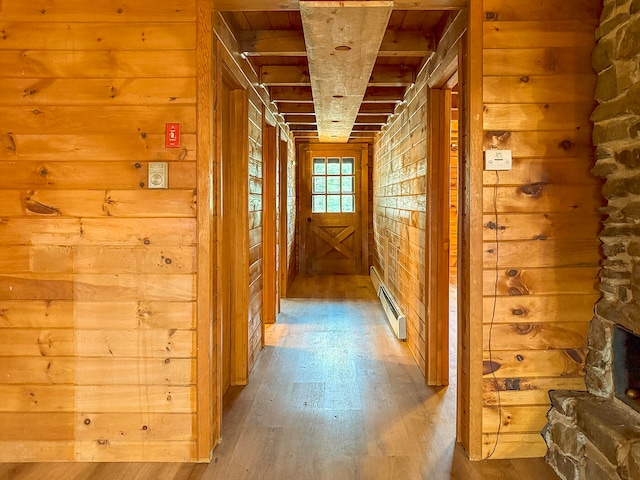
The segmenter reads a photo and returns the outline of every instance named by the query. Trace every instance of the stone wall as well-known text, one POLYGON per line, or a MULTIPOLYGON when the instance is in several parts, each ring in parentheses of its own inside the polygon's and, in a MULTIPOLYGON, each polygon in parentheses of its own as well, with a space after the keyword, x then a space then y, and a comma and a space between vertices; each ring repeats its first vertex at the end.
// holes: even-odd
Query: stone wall
POLYGON ((614 397, 613 372, 613 331, 616 323, 640 336, 640 0, 604 0, 601 24, 596 33, 598 43, 592 55, 593 67, 598 74, 595 98, 598 104, 591 117, 594 124, 593 138, 597 160, 592 173, 606 179, 602 190, 608 205, 601 210, 606 216, 600 236, 603 256, 600 287, 602 297, 597 304, 589 333, 589 351, 586 363, 586 384, 589 392, 551 392, 553 407, 549 413, 549 422, 543 433, 548 446, 547 461, 561 478, 575 480, 624 479, 640 479, 640 415, 632 409, 614 397))

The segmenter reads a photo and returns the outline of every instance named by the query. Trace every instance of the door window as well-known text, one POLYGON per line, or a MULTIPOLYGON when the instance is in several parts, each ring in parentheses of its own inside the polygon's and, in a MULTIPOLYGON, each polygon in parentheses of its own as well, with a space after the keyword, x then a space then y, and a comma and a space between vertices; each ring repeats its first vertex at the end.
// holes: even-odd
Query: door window
POLYGON ((313 157, 312 162, 312 213, 355 213, 355 157, 313 157))

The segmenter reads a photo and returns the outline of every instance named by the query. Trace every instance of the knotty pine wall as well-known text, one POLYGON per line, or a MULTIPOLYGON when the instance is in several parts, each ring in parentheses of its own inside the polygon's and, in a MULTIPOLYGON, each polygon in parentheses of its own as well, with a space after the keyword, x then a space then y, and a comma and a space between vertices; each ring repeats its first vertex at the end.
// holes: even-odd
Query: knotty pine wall
POLYGON ((499 173, 484 172, 483 219, 484 363, 483 402, 470 404, 470 416, 482 421, 482 456, 491 458, 543 456, 547 449, 539 433, 546 422, 549 389, 583 389, 584 363, 587 352, 587 330, 598 294, 596 288, 600 257, 597 234, 600 218, 596 210, 601 204, 600 184, 590 173, 594 160, 589 117, 594 107, 595 75, 591 68, 590 58, 601 6, 598 0, 522 2, 518 0, 484 0, 483 43, 484 148, 512 149, 514 169, 499 173))
POLYGON ((287 251, 285 256, 286 260, 287 278, 288 283, 291 284, 297 273, 298 262, 297 233, 297 203, 298 199, 296 149, 296 144, 291 137, 287 143, 288 160, 287 167, 287 183, 286 187, 287 211, 284 213, 287 217, 287 251))
POLYGON ((422 75, 404 99, 407 103, 383 134, 377 136, 374 144, 373 181, 373 238, 372 261, 407 318, 407 344, 424 374, 425 362, 425 244, 426 213, 425 202, 426 144, 426 100, 427 92, 426 75, 422 75))
POLYGON ((262 194, 263 171, 262 154, 262 131, 263 117, 261 100, 254 95, 250 95, 248 112, 249 132, 249 266, 249 326, 248 330, 249 336, 248 344, 249 366, 250 372, 263 346, 262 299, 263 280, 262 269, 263 265, 262 226, 263 199, 262 194))
POLYGON ((0 423, 0 461, 63 460, 94 461, 135 460, 180 461, 197 459, 196 444, 196 264, 196 0, 186 0, 178 5, 142 0, 123 6, 114 1, 85 2, 3 0, 0 4, 0 312, 0 423), (147 168, 150 161, 169 161, 169 190, 148 190, 147 168), (182 148, 164 149, 164 122, 179 122, 182 127, 182 148))

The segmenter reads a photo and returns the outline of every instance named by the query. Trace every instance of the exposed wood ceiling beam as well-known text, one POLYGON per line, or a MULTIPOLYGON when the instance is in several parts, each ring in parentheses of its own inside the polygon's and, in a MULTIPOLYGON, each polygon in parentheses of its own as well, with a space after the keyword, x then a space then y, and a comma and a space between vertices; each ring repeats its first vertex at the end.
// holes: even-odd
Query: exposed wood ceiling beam
POLYGON ((299 3, 307 54, 320 142, 347 143, 361 103, 367 88, 393 8, 393 1, 388 0, 374 1, 324 1, 306 0, 299 3))
POLYGON ((354 125, 353 132, 353 133, 358 132, 374 132, 379 131, 381 130, 381 126, 377 125, 354 125))
MULTIPOLYGON (((272 86, 269 91, 271 100, 277 103, 313 103, 312 91, 310 87, 298 87, 272 86)), ((405 87, 368 87, 363 99, 363 103, 387 103, 401 101, 404 96, 405 91, 405 87)))
MULTIPOLYGON (((306 48, 303 33, 298 30, 242 30, 239 34, 239 40, 241 51, 247 56, 268 56, 301 57, 306 56, 306 48)), ((434 42, 417 31, 409 31, 389 30, 385 32, 378 56, 383 57, 397 56, 406 57, 426 57, 434 53, 434 42)))
POLYGON ((387 123, 388 117, 387 115, 358 115, 356 119, 355 125, 383 125, 387 123))
POLYGON ((316 119, 315 115, 290 114, 285 114, 285 121, 290 124, 297 124, 316 125, 316 119))
POLYGON ((261 66, 260 77, 261 83, 267 86, 310 86, 311 84, 309 70, 307 67, 303 66, 277 65, 261 66))
POLYGON ((283 114, 308 113, 314 113, 314 105, 311 103, 282 103, 278 105, 279 113, 283 114))
MULTIPOLYGON (((393 102, 394 103, 363 103, 360 107, 358 114, 358 116, 369 115, 389 115, 393 113, 396 107, 397 103, 393 102)), ((296 114, 314 114, 314 105, 311 103, 278 103, 278 112, 283 115, 296 114)))
MULTIPOLYGON (((213 0, 214 9, 218 11, 300 11, 299 0, 213 0)), ((467 6, 469 0, 394 0, 394 10, 459 10, 467 6)))
POLYGON ((270 88, 270 96, 273 102, 302 103, 313 103, 313 99, 311 89, 310 87, 276 87, 278 86, 270 88))
MULTIPOLYGON (((316 125, 316 118, 314 115, 294 114, 285 113, 284 116, 286 123, 290 124, 305 125, 316 125)), ((388 119, 388 115, 378 114, 380 115, 359 115, 356 119, 355 125, 384 125, 388 119)))
MULTIPOLYGON (((277 65, 265 65, 261 67, 260 79, 262 83, 267 86, 293 87, 294 86, 307 86, 312 85, 309 68, 305 66, 277 65)), ((411 85, 415 80, 415 76, 413 68, 407 66, 395 65, 378 65, 373 68, 371 75, 365 86, 376 87, 405 87, 411 85)), ((332 82, 334 88, 336 84, 332 82)))
POLYGON ((362 104, 358 113, 358 115, 368 115, 389 114, 393 113, 396 107, 397 103, 373 103, 371 104, 362 104))
POLYGON ((405 87, 369 87, 367 90, 363 99, 363 103, 386 103, 400 101, 404 98, 405 91, 406 91, 405 87))

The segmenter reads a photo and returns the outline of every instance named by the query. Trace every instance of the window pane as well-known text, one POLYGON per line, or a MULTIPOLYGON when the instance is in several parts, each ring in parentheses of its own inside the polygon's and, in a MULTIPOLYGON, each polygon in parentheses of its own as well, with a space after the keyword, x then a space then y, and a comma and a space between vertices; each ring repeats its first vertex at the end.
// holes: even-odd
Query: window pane
POLYGON ((328 193, 335 194, 339 194, 340 192, 340 177, 327 177, 327 187, 328 193))
POLYGON ((355 211, 354 206, 354 196, 352 195, 342 195, 342 211, 345 212, 349 212, 353 213, 355 211))
POLYGON ((348 157, 346 157, 342 159, 342 174, 345 175, 353 175, 354 173, 354 158, 348 157))
POLYGON ((313 192, 311 193, 317 194, 322 193, 326 193, 326 177, 322 176, 314 176, 313 179, 313 192))
POLYGON ((312 212, 315 213, 325 213, 326 211, 326 200, 324 195, 313 195, 312 208, 312 212))
POLYGON ((328 158, 327 174, 330 175, 340 175, 340 159, 338 158, 328 158))
POLYGON ((342 193, 354 193, 354 177, 350 176, 344 176, 346 177, 342 177, 342 193))
POLYGON ((338 213, 342 210, 341 209, 340 195, 328 195, 327 198, 327 212, 330 213, 338 213))
POLYGON ((313 174, 316 175, 326 175, 325 159, 323 158, 313 158, 313 174))

